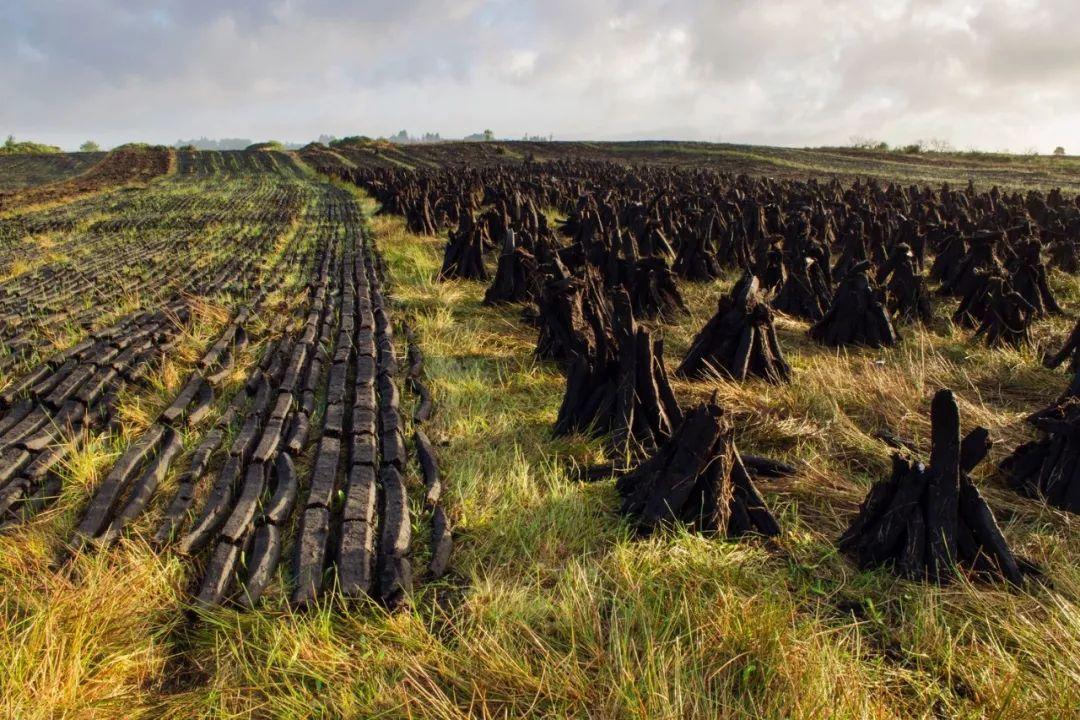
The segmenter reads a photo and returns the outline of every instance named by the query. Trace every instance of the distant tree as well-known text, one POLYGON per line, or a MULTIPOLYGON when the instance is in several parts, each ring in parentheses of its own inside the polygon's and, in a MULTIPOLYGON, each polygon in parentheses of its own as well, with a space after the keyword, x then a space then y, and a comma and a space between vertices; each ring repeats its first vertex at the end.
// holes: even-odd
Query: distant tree
POLYGON ((61 147, 28 141, 17 141, 13 135, 9 135, 6 139, 5 143, 0 148, 0 155, 57 153, 62 152, 61 147))
POLYGON ((851 147, 862 150, 889 151, 888 143, 871 138, 857 135, 850 138, 851 147))
POLYGON ((932 138, 924 144, 931 152, 948 153, 956 152, 954 148, 950 142, 946 140, 938 138, 932 138))
POLYGON ((1065 148, 1061 146, 1057 146, 1053 151, 1053 155, 1058 156, 1062 156, 1066 155, 1065 148))
POLYGON ((82 144, 79 149, 83 152, 99 152, 101 148, 100 148, 99 144, 92 140, 88 140, 82 144))
POLYGON ((493 131, 489 129, 485 129, 483 132, 483 137, 484 141, 494 141, 494 135, 493 131))
MULTIPOLYGON (((329 145, 334 148, 350 146, 359 146, 368 144, 373 141, 370 137, 363 135, 357 136, 348 136, 336 139, 330 142, 329 145)), ((380 140, 384 140, 382 137, 380 140)))

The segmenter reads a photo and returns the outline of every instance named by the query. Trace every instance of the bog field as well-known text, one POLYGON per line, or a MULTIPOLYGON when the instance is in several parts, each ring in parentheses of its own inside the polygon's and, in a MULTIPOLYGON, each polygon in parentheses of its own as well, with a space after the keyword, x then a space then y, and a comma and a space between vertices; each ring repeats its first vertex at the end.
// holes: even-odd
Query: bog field
POLYGON ((1080 159, 1060 157, 796 149, 686 143, 453 142, 406 145, 358 140, 289 150, 203 151, 130 144, 108 152, 0 156, 0 690, 0 716, 15 718, 1080 718, 1080 159))

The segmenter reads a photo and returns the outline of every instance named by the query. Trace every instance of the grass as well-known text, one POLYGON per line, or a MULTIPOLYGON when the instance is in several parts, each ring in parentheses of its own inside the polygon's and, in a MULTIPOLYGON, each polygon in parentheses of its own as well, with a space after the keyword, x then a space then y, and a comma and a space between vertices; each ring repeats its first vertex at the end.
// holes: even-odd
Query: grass
MULTIPOLYGON (((740 448, 785 459, 801 468, 797 478, 760 484, 786 531, 777 541, 729 543, 677 532, 637 541, 619 516, 612 482, 577 483, 572 468, 602 458, 600 441, 549 436, 564 384, 555 367, 533 360, 534 332, 520 322, 518 307, 484 308, 480 282, 437 283, 443 240, 409 235, 399 219, 375 215, 368 225, 388 264, 396 317, 409 320, 419 336, 437 409, 429 430, 440 458, 456 542, 451 575, 435 583, 419 582, 409 610, 389 616, 372 604, 331 601, 300 616, 290 611, 276 585, 260 612, 213 611, 190 625, 185 618, 195 569, 170 553, 154 553, 141 538, 153 515, 110 551, 86 556, 62 571, 51 567, 51 556, 121 446, 109 438, 92 439, 69 457, 64 497, 48 514, 0 535, 0 667, 0 715, 18 717, 757 718, 1066 718, 1080 706, 1080 535, 1074 518, 1011 494, 985 463, 977 477, 1015 549, 1047 568, 1047 582, 1021 591, 959 583, 944 589, 903 581, 882 572, 860 573, 836 553, 834 542, 869 486, 888 469, 888 450, 871 435, 884 424, 926 446, 929 397, 942 384, 957 390, 966 428, 982 422, 998 440, 994 461, 1028 435, 1021 416, 1061 391, 1064 375, 1038 367, 1038 350, 1059 342, 1066 320, 1040 322, 1034 349, 990 351, 940 319, 928 330, 903 328, 904 343, 894 350, 835 352, 807 340, 804 323, 782 320, 779 334, 797 376, 790 387, 717 381, 675 384, 684 405, 716 392, 735 421, 740 448)), ((124 399, 133 427, 175 391, 186 367, 223 317, 210 306, 195 321, 172 369, 164 366, 147 394, 124 399)), ((683 284, 692 313, 677 325, 664 327, 667 364, 672 368, 733 278, 706 285, 683 284)), ((408 474, 416 536, 415 568, 424 568, 426 525, 415 468, 408 474)), ((1080 307, 1080 289, 1063 277, 1053 278, 1066 307, 1080 307)), ((257 342, 240 365, 257 358, 257 342)))

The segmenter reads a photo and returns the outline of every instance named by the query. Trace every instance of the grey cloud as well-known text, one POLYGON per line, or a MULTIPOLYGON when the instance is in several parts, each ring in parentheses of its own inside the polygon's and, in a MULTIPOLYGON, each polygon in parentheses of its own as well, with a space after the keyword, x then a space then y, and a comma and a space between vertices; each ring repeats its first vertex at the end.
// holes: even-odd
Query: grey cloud
POLYGON ((501 133, 552 132, 561 137, 610 138, 653 135, 801 145, 844 142, 856 133, 897 142, 940 136, 961 147, 1080 147, 1080 98, 1074 88, 1080 67, 1080 47, 1072 40, 1080 24, 1080 5, 1071 0, 893 0, 887 3, 858 0, 592 0, 441 0, 350 2, 343 0, 160 0, 15 0, 0 30, 0 130, 72 145, 90 135, 111 143, 136 138, 163 141, 206 133, 304 140, 322 132, 384 134, 403 128, 459 135, 489 126, 501 133))

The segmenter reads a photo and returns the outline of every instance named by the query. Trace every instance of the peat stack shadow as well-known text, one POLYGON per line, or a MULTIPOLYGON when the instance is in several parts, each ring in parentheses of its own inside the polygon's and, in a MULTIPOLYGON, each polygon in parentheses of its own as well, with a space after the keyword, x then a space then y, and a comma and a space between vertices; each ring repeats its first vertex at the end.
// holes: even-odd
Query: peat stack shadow
POLYGON ((722 410, 714 401, 700 405, 689 411, 674 433, 654 455, 617 481, 617 488, 622 498, 621 512, 634 519, 639 533, 646 535, 664 526, 682 523, 697 532, 734 538, 750 533, 773 537, 781 532, 779 525, 758 492, 733 440, 733 431, 722 410))
POLYGON ((809 334, 816 340, 828 346, 860 345, 875 348, 895 345, 899 338, 891 322, 889 315, 868 275, 870 263, 865 261, 855 265, 841 283, 825 316, 809 329, 809 334))
POLYGON ((961 571, 1018 584, 1023 580, 1021 565, 1008 546, 989 507, 967 474, 986 456, 991 444, 987 430, 978 427, 961 440, 959 411, 953 392, 944 388, 935 395, 931 408, 931 451, 929 467, 894 454, 892 476, 872 487, 853 522, 839 540, 840 550, 854 559, 862 569, 884 566, 909 579, 949 582, 961 571))
POLYGON ((717 311, 694 339, 686 357, 675 373, 679 376, 689 378, 703 378, 712 373, 720 373, 739 381, 753 375, 772 383, 790 382, 791 369, 783 356, 775 330, 772 310, 759 291, 759 281, 753 274, 745 273, 729 294, 720 299, 717 311))

